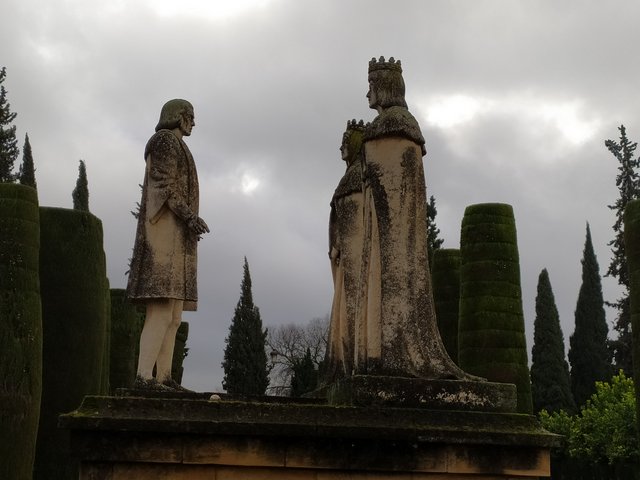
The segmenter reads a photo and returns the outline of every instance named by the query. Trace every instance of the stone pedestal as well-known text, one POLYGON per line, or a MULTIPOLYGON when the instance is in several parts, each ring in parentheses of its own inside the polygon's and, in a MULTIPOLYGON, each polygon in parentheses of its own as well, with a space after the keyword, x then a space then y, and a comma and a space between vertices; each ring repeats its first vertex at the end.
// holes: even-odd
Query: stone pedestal
POLYGON ((78 410, 60 417, 61 427, 70 430, 72 451, 80 458, 80 480, 195 480, 312 479, 316 480, 377 479, 409 480, 428 479, 522 479, 549 476, 549 448, 557 443, 558 437, 542 430, 533 416, 509 413, 384 407, 340 406, 280 402, 234 401, 228 399, 209 401, 201 395, 170 396, 150 398, 131 396, 107 397, 86 397, 78 410))

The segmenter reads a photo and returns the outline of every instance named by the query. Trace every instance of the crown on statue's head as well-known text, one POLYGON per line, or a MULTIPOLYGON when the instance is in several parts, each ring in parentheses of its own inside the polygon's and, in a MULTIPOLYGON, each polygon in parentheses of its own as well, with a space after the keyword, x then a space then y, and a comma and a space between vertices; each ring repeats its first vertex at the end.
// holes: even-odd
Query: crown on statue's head
POLYGON ((353 130, 360 131, 364 132, 366 125, 365 125, 363 120, 362 119, 358 121, 356 119, 352 119, 352 120, 347 121, 347 125, 346 130, 353 130))
POLYGON ((389 70, 398 72, 402 73, 401 61, 399 60, 395 61, 394 57, 390 57, 388 61, 386 61, 383 55, 377 61, 374 56, 369 62, 369 72, 381 70, 389 70))

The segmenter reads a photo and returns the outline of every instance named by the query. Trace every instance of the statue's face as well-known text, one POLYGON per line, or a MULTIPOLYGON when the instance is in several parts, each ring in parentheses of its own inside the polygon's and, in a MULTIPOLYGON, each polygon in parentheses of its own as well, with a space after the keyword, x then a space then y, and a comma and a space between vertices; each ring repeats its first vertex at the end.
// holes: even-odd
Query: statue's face
POLYGON ((369 107, 374 109, 377 107, 378 103, 377 93, 376 90, 377 90, 376 85, 374 79, 372 75, 369 75, 369 88, 368 92, 366 96, 368 98, 369 102, 369 107))
POLYGON ((343 135, 343 140, 340 149, 342 161, 343 160, 348 162, 349 154, 350 154, 349 149, 349 138, 347 134, 343 135))
POLYGON ((180 130, 184 136, 190 136, 192 129, 195 125, 195 119, 193 111, 187 111, 182 114, 180 124, 180 130))

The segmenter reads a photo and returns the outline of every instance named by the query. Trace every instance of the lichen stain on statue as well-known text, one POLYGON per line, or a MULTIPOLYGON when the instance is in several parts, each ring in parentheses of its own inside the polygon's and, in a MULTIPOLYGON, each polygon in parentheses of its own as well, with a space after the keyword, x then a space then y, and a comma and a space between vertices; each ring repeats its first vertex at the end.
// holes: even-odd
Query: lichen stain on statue
POLYGON ((190 135, 195 122, 193 107, 185 100, 176 99, 168 102, 163 106, 156 132, 147 143, 144 154, 146 165, 136 236, 127 289, 127 298, 146 307, 146 318, 141 336, 136 387, 143 388, 185 390, 171 379, 171 365, 176 333, 181 321, 183 310, 195 310, 197 306, 197 245, 201 235, 210 231, 208 226, 199 216, 199 189, 197 173, 193 157, 182 137, 190 135), (156 377, 152 373, 155 365, 156 377))
MULTIPOLYGON (((372 59, 369 63, 369 107, 377 110, 378 116, 365 128, 362 161, 361 209, 362 221, 362 239, 357 239, 361 257, 351 263, 361 265, 356 281, 357 291, 353 294, 353 286, 345 290, 333 273, 336 290, 332 314, 329 366, 338 363, 345 366, 345 375, 376 375, 430 379, 479 380, 460 369, 447 355, 437 328, 427 256, 426 192, 422 156, 426 154, 425 143, 417 121, 407 108, 401 63, 391 58, 386 62, 382 56, 379 61, 372 59), (348 359, 339 357, 336 338, 350 333, 336 320, 343 317, 335 312, 338 304, 352 305, 346 325, 353 326, 353 341, 350 336, 341 342, 347 346, 339 352, 343 355, 350 355, 348 359), (345 300, 341 295, 352 295, 345 300), (348 351, 353 344, 353 355, 348 351)), ((354 224, 351 220, 334 219, 343 212, 332 208, 332 224, 354 224)), ((355 248, 356 239, 350 246, 355 248)))

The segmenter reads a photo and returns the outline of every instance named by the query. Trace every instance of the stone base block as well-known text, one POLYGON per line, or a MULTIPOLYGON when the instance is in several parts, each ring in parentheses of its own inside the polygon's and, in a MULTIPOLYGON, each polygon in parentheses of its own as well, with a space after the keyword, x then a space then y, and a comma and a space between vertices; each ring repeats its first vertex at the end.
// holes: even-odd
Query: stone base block
POLYGON ((78 410, 60 417, 60 425, 70 431, 72 450, 81 463, 80 480, 170 480, 246 480, 263 479, 366 480, 471 479, 524 479, 549 475, 549 448, 558 443, 558 437, 542 430, 534 417, 520 414, 450 411, 403 408, 358 407, 229 401, 212 401, 190 398, 86 397, 78 410))
POLYGON ((429 380, 414 378, 357 375, 344 379, 326 387, 322 393, 331 405, 342 405, 436 409, 511 413, 516 411, 517 397, 515 385, 502 383, 447 380, 429 380))

